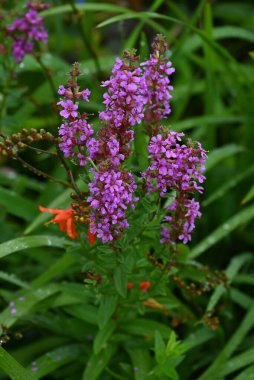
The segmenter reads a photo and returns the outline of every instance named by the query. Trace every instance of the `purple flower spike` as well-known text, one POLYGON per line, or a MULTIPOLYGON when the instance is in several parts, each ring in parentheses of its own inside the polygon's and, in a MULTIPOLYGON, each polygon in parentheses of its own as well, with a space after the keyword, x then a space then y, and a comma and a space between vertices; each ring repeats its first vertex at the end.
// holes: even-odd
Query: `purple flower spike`
POLYGON ((32 53, 34 46, 34 41, 40 41, 45 44, 47 43, 47 39, 48 35, 44 27, 43 22, 43 17, 40 17, 38 11, 40 11, 47 8, 48 5, 40 3, 40 6, 32 2, 30 2, 25 5, 28 10, 23 17, 15 19, 8 29, 9 34, 13 40, 12 48, 12 52, 14 57, 17 62, 21 62, 26 54, 32 53))
POLYGON ((187 140, 186 145, 182 140, 184 134, 171 131, 167 133, 159 134, 151 138, 148 148, 151 163, 148 169, 141 175, 147 180, 148 192, 159 191, 160 196, 164 196, 168 191, 175 190, 176 196, 171 205, 165 209, 170 213, 164 218, 164 222, 169 222, 169 228, 163 227, 161 243, 169 243, 173 245, 178 241, 182 241, 185 244, 191 240, 191 233, 195 227, 195 219, 201 216, 199 209, 199 203, 193 199, 190 199, 190 195, 196 192, 202 193, 203 187, 198 184, 203 183, 205 176, 202 174, 205 169, 204 165, 206 157, 206 153, 199 142, 195 144, 190 140, 187 140))
POLYGON ((91 93, 90 90, 86 89, 81 92, 77 83, 76 78, 79 75, 78 64, 74 64, 74 67, 71 71, 71 79, 68 83, 70 87, 66 88, 62 85, 59 85, 58 94, 63 96, 64 99, 61 99, 57 104, 64 108, 60 111, 60 115, 64 118, 63 122, 59 128, 59 135, 61 139, 59 146, 60 149, 66 158, 71 158, 81 166, 85 166, 87 162, 88 157, 91 156, 93 151, 95 155, 97 141, 91 137, 94 133, 92 128, 85 118, 87 114, 79 115, 78 110, 78 105, 74 102, 82 97, 85 101, 89 101, 88 97, 91 93))
POLYGON ((143 109, 145 101, 143 94, 145 90, 145 85, 140 68, 132 68, 119 58, 117 58, 116 63, 112 71, 112 75, 109 80, 102 83, 102 87, 108 87, 108 92, 104 94, 104 103, 106 107, 105 111, 100 112, 100 119, 113 125, 117 128, 121 128, 126 122, 130 127, 140 123, 144 115, 143 113, 143 109))
POLYGON ((94 223, 91 223, 91 232, 97 234, 97 237, 101 239, 103 243, 114 240, 120 236, 124 230, 129 226, 126 218, 127 204, 134 208, 134 203, 139 199, 134 197, 133 198, 133 193, 137 187, 132 176, 129 172, 113 169, 115 170, 106 170, 102 167, 100 171, 94 173, 94 182, 90 183, 89 185, 91 196, 86 200, 90 203, 92 210, 91 219, 94 223))

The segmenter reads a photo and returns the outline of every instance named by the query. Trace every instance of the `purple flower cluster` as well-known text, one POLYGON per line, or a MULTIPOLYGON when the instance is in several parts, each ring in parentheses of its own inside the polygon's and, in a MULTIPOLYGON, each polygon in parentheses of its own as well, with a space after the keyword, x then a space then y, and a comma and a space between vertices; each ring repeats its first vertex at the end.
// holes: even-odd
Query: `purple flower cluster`
POLYGON ((13 39, 12 50, 14 58, 17 62, 21 62, 25 54, 33 53, 34 46, 34 42, 42 41, 46 45, 48 34, 44 27, 43 22, 43 18, 39 16, 38 12, 44 9, 48 8, 48 4, 44 4, 41 2, 33 3, 35 2, 28 2, 26 5, 27 11, 23 17, 15 19, 8 29, 9 34, 13 39))
POLYGON ((142 176, 146 179, 149 192, 159 190, 160 196, 164 196, 168 191, 175 190, 176 196, 174 202, 166 208, 171 214, 163 220, 170 223, 170 230, 163 226, 162 233, 163 237, 162 242, 174 242, 178 239, 186 243, 191 239, 190 233, 194 228, 194 219, 201 216, 199 209, 199 204, 193 199, 189 199, 191 194, 198 190, 201 194, 204 188, 198 184, 203 182, 205 178, 203 174, 206 154, 200 143, 193 144, 191 140, 187 140, 186 144, 183 143, 182 138, 184 134, 171 131, 164 135, 160 134, 151 138, 148 148, 151 164, 142 176))
POLYGON ((195 227, 195 219, 201 217, 201 214, 199 210, 200 207, 199 202, 195 201, 195 199, 189 199, 186 197, 180 196, 175 198, 171 205, 167 206, 166 208, 170 213, 170 215, 165 217, 164 221, 170 223, 170 230, 163 226, 161 232, 163 237, 160 241, 163 243, 167 243, 174 244, 177 239, 181 241, 186 245, 191 239, 191 233, 195 227))
POLYGON ((132 195, 137 187, 133 177, 130 173, 124 170, 120 166, 130 153, 130 144, 134 137, 134 133, 131 128, 136 124, 139 124, 144 116, 144 98, 143 94, 145 87, 141 69, 135 67, 134 62, 136 58, 133 55, 125 56, 129 60, 129 64, 117 57, 110 80, 103 82, 102 87, 108 87, 108 91, 104 95, 104 103, 107 109, 99 114, 102 124, 98 133, 97 145, 93 144, 95 148, 93 150, 89 147, 93 159, 99 163, 98 172, 94 172, 94 182, 89 184, 91 196, 88 199, 92 209, 91 220, 93 221, 91 229, 103 243, 114 240, 121 236, 124 229, 128 227, 128 223, 126 217, 127 205, 134 207, 134 202, 139 200, 132 195))
POLYGON ((100 112, 100 119, 111 125, 113 125, 118 128, 126 124, 129 126, 133 126, 137 123, 139 124, 144 116, 143 112, 144 102, 145 100, 143 95, 144 89, 145 91, 143 77, 141 76, 142 70, 138 68, 127 65, 124 61, 117 57, 116 63, 112 71, 112 75, 109 80, 102 83, 102 87, 108 87, 108 91, 104 95, 104 104, 107 106, 105 111, 100 112))
POLYGON ((205 169, 204 165, 206 154, 200 143, 197 143, 197 147, 192 146, 191 140, 187 140, 187 144, 182 144, 182 137, 184 134, 171 131, 164 137, 164 136, 160 134, 151 138, 148 148, 150 158, 152 162, 143 175, 146 179, 148 183, 148 188, 150 192, 156 189, 160 190, 160 195, 162 196, 170 189, 174 189, 180 192, 184 191, 189 192, 196 190, 202 193, 203 188, 198 184, 203 182, 205 178, 202 173, 205 169))
POLYGON ((89 186, 91 195, 87 200, 90 204, 93 210, 90 217, 92 221, 91 226, 91 232, 97 234, 97 237, 101 239, 103 243, 113 240, 121 236, 122 231, 129 226, 126 217, 126 211, 128 204, 134 209, 134 202, 139 199, 133 196, 133 193, 137 187, 132 176, 129 172, 118 169, 105 170, 101 167, 100 172, 94 172, 94 180, 89 186))
POLYGON ((145 102, 146 106, 145 115, 145 123, 155 123, 164 118, 171 112, 169 102, 172 97, 170 93, 173 89, 173 88, 170 84, 169 76, 176 70, 171 67, 172 63, 159 55, 151 54, 150 59, 140 64, 142 65, 144 70, 144 75, 143 77, 145 81, 145 102))
POLYGON ((94 145, 91 137, 93 134, 93 130, 91 126, 85 118, 86 115, 79 116, 78 111, 78 104, 76 100, 82 97, 84 100, 89 101, 88 97, 91 92, 87 89, 81 92, 80 93, 79 88, 75 82, 74 87, 66 89, 61 84, 58 91, 60 95, 64 96, 65 100, 61 100, 56 104, 62 107, 60 114, 63 118, 63 122, 59 129, 59 133, 61 140, 59 146, 65 157, 70 157, 78 161, 80 166, 85 166, 87 159, 87 155, 85 150, 92 150, 94 145))

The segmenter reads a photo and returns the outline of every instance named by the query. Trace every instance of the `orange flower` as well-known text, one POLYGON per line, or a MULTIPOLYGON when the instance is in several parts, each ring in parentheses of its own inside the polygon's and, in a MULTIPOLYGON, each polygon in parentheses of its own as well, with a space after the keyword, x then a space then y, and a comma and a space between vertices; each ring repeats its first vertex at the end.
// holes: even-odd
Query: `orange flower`
POLYGON ((39 210, 42 212, 46 212, 57 215, 51 220, 52 223, 59 224, 59 228, 61 231, 65 231, 70 238, 74 239, 78 237, 78 235, 76 231, 74 220, 74 211, 71 209, 63 210, 55 208, 56 209, 50 209, 39 206, 39 210))
POLYGON ((88 240, 90 244, 94 244, 96 237, 96 233, 92 233, 91 230, 91 224, 90 222, 88 229, 88 240))
POLYGON ((143 281, 145 282, 141 282, 140 285, 139 283, 140 289, 142 292, 146 292, 150 289, 151 285, 152 284, 148 281, 143 281))
POLYGON ((170 314, 169 313, 167 309, 160 303, 155 300, 156 299, 151 298, 147 299, 148 300, 142 302, 144 306, 146 306, 150 308, 160 310, 166 315, 170 314))

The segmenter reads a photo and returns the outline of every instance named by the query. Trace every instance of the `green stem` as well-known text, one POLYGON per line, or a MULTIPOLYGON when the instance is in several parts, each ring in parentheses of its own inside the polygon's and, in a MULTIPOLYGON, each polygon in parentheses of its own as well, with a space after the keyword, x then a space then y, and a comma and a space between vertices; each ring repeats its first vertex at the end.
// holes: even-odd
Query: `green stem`
POLYGON ((99 75, 102 72, 98 58, 93 49, 88 38, 87 37, 83 28, 83 26, 81 18, 81 14, 77 8, 75 3, 74 0, 71 0, 69 1, 73 11, 77 19, 77 24, 81 38, 82 38, 85 48, 88 49, 89 52, 93 60, 96 67, 96 69, 99 75))
POLYGON ((65 169, 68 176, 70 180, 71 184, 71 186, 75 191, 80 199, 82 199, 82 195, 80 190, 76 184, 75 179, 74 181, 73 175, 71 170, 68 166, 56 142, 55 144, 57 152, 57 155, 65 169))
POLYGON ((12 80, 13 76, 13 69, 10 63, 10 66, 4 62, 4 68, 6 69, 7 73, 7 75, 5 83, 2 90, 2 94, 3 98, 1 103, 0 112, 0 118, 2 121, 6 114, 7 108, 6 106, 8 94, 12 80))
POLYGON ((44 74, 46 78, 47 79, 52 92, 53 97, 57 100, 57 93, 52 77, 48 68, 43 62, 41 59, 40 55, 36 54, 34 54, 34 57, 41 67, 44 74))
POLYGON ((25 148, 28 148, 33 150, 37 152, 38 153, 42 153, 47 154, 52 156, 57 157, 57 154, 53 152, 42 150, 44 149, 38 149, 40 148, 33 147, 24 143, 22 144, 25 145, 25 148))
POLYGON ((23 160, 21 157, 17 156, 14 158, 17 159, 23 166, 27 168, 31 171, 39 176, 41 176, 45 178, 47 178, 57 183, 63 184, 62 185, 73 189, 73 185, 67 182, 56 178, 34 167, 30 164, 23 160))

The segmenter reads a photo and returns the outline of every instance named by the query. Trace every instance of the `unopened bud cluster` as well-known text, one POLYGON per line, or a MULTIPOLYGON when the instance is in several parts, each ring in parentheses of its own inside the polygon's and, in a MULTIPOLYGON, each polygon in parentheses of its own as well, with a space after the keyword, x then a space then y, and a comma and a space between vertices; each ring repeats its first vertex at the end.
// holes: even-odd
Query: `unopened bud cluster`
POLYGON ((43 129, 37 130, 32 128, 28 130, 23 128, 20 132, 12 134, 9 136, 0 135, 0 155, 4 156, 17 157, 19 149, 25 148, 29 144, 40 141, 54 141, 55 137, 51 133, 46 131, 43 129))

